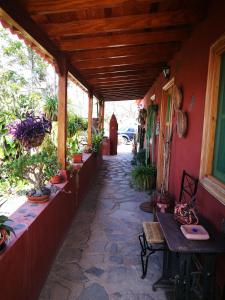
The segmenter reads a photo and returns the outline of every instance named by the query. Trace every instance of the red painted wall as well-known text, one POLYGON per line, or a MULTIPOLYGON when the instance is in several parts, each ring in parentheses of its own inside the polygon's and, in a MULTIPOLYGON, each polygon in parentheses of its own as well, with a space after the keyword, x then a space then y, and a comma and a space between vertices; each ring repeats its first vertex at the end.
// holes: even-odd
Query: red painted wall
MULTIPOLYGON (((194 176, 199 177, 202 136, 203 127, 204 111, 208 66, 210 46, 225 32, 225 1, 212 1, 207 12, 207 18, 198 25, 197 25, 190 38, 184 44, 181 50, 176 54, 174 58, 169 64, 171 68, 171 78, 175 77, 175 83, 183 87, 184 100, 182 109, 188 113, 188 132, 185 138, 179 138, 175 132, 173 138, 169 182, 169 191, 178 199, 181 182, 181 176, 183 169, 194 176)), ((200 212, 204 214, 220 230, 222 218, 225 218, 225 206, 209 194, 203 187, 199 186, 198 193, 198 205, 200 212)), ((161 74, 142 101, 146 108, 149 104, 151 95, 156 93, 156 98, 159 104, 161 99, 162 92, 162 88, 167 82, 161 74)), ((225 273, 225 260, 220 266, 220 274, 225 273)), ((220 279, 225 282, 225 277, 221 274, 220 279)))

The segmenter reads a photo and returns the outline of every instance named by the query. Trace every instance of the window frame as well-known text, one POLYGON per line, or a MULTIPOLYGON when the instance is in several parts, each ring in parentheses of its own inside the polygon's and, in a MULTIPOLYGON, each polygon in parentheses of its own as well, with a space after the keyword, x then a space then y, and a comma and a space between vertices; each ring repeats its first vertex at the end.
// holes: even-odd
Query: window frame
POLYGON ((220 74, 221 60, 221 56, 225 51, 225 34, 220 38, 211 46, 210 51, 207 82, 206 95, 204 118, 203 135, 201 153, 200 172, 199 176, 200 182, 205 189, 218 200, 225 205, 225 184, 220 181, 212 176, 213 160, 215 139, 217 119, 218 101, 219 92, 220 74))

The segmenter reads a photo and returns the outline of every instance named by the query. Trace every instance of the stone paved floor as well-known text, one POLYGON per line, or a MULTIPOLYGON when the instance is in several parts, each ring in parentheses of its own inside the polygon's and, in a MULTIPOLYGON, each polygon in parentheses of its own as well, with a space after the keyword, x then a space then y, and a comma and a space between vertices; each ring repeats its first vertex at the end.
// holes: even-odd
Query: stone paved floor
POLYGON ((82 202, 73 222, 72 226, 51 270, 39 300, 108 300, 162 300, 166 299, 163 291, 152 292, 151 285, 155 281, 160 277, 161 271, 161 258, 160 254, 154 254, 150 259, 151 266, 148 271, 147 277, 143 280, 141 279, 140 248, 137 237, 141 230, 141 224, 143 220, 147 220, 151 218, 151 214, 142 212, 139 208, 140 203, 149 199, 149 195, 133 190, 129 185, 131 165, 130 164, 131 155, 123 153, 113 157, 105 157, 103 165, 87 196, 82 202))

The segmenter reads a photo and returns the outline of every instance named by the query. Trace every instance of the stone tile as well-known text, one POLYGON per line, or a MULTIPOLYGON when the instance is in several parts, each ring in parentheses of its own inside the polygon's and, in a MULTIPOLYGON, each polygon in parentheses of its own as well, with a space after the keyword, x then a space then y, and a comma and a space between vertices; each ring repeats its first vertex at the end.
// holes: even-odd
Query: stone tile
POLYGON ((96 181, 93 184, 90 191, 81 204, 72 223, 70 230, 57 256, 42 292, 39 300, 109 300, 166 300, 164 291, 153 292, 151 286, 161 275, 162 269, 162 254, 158 253, 151 256, 149 260, 149 267, 147 275, 143 281, 141 277, 140 246, 137 235, 142 231, 142 222, 145 220, 152 220, 152 215, 144 212, 139 209, 140 203, 150 200, 150 196, 146 193, 134 190, 130 185, 130 175, 131 167, 130 163, 131 155, 126 154, 110 157, 105 157, 101 170, 96 177, 96 181))
POLYGON ((98 277, 100 277, 104 272, 105 271, 99 268, 93 267, 89 269, 84 272, 97 276, 98 277))
POLYGON ((109 297, 104 288, 100 285, 96 283, 93 283, 92 285, 84 289, 78 298, 78 300, 94 300, 92 299, 99 300, 109 300, 109 297))

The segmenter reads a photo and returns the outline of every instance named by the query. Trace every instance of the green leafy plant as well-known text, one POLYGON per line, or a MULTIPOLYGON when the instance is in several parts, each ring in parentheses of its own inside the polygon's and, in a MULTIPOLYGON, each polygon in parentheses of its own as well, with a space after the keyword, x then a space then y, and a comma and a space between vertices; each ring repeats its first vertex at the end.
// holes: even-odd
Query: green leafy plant
POLYGON ((13 159, 17 157, 21 154, 22 150, 21 146, 19 142, 14 140, 13 138, 8 135, 8 131, 7 127, 9 123, 16 119, 16 116, 9 112, 5 111, 0 113, 0 160, 2 160, 13 159))
POLYGON ((146 157, 146 150, 144 149, 140 149, 139 152, 136 153, 133 158, 131 162, 132 165, 145 165, 146 157))
POLYGON ((82 150, 80 146, 79 141, 78 134, 77 134, 72 137, 68 139, 68 151, 70 155, 75 154, 81 154, 82 152, 82 150))
POLYGON ((92 152, 94 152, 98 153, 100 150, 101 143, 103 139, 104 135, 102 131, 101 133, 99 133, 93 134, 92 139, 92 152))
POLYGON ((154 166, 143 166, 141 165, 134 168, 131 173, 132 181, 133 185, 137 188, 141 190, 150 190, 155 187, 156 169, 154 166))
POLYGON ((60 168, 57 158, 55 155, 50 156, 44 151, 37 153, 33 154, 27 153, 21 156, 16 160, 7 164, 8 169, 11 174, 11 177, 15 177, 19 179, 25 179, 33 185, 34 189, 34 194, 37 196, 44 194, 50 193, 45 187, 46 182, 53 176, 57 174, 60 168))
POLYGON ((80 131, 86 131, 88 127, 88 121, 83 118, 75 114, 70 113, 68 117, 67 134, 70 139, 72 137, 80 131))
POLYGON ((58 111, 58 100, 56 96, 47 96, 45 100, 44 108, 44 112, 45 112, 47 118, 53 121, 57 121, 58 111))

